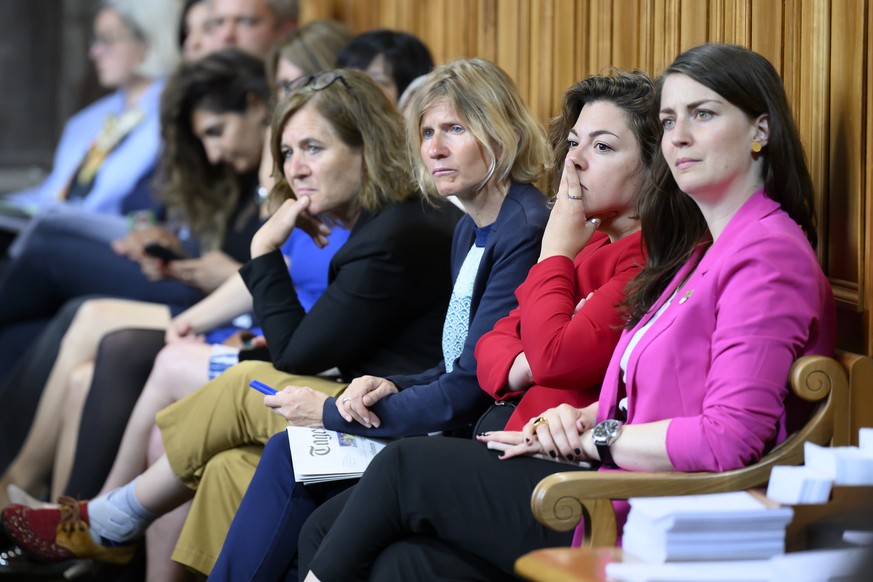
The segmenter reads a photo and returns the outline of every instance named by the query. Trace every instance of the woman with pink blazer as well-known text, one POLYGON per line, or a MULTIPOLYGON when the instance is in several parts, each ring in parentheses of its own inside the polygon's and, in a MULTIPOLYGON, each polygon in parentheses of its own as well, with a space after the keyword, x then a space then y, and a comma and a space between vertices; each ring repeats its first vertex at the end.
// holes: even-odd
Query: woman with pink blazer
MULTIPOLYGON (((390 445, 376 458, 350 496, 330 501, 311 517, 300 539, 301 569, 311 568, 309 579, 492 579, 510 578, 514 558, 535 548, 570 543, 571 534, 548 531, 530 516, 529 493, 543 476, 569 468, 550 459, 599 462, 602 469, 638 471, 722 471, 749 465, 784 438, 805 412, 786 392, 790 363, 806 354, 833 354, 835 332, 833 295, 816 259, 812 182, 778 72, 762 56, 738 46, 704 44, 680 55, 660 79, 661 154, 653 169, 653 186, 639 208, 649 261, 628 290, 626 327, 609 365, 598 402, 582 409, 563 404, 530 421, 518 432, 496 432, 478 437, 488 446, 451 439, 410 439, 390 445), (335 521, 330 507, 345 504, 335 521)), ((559 195, 586 195, 572 179, 559 195)))

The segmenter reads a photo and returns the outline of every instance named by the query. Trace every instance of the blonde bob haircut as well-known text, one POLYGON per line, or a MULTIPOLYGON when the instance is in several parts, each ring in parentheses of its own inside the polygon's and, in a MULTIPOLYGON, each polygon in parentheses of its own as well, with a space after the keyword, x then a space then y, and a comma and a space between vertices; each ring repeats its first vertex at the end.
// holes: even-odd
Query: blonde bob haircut
POLYGON ((421 123, 426 112, 440 102, 447 102, 457 115, 458 119, 480 144, 488 163, 488 171, 479 189, 494 179, 499 185, 510 181, 525 184, 533 184, 545 176, 550 167, 551 154, 543 128, 534 118, 523 101, 513 80, 500 68, 490 61, 476 58, 455 61, 434 69, 415 93, 409 105, 407 132, 408 154, 419 186, 428 196, 437 196, 437 191, 420 152, 422 142, 421 123))
POLYGON ((271 203, 278 204, 295 196, 284 174, 281 149, 282 133, 290 118, 310 103, 326 121, 342 142, 363 155, 362 184, 357 206, 373 213, 391 203, 400 202, 416 195, 411 173, 401 152, 403 140, 403 119, 396 108, 365 72, 348 69, 338 69, 315 76, 315 82, 294 90, 276 106, 271 125, 272 132, 270 148, 274 163, 275 184, 271 193, 271 203), (338 75, 337 79, 320 89, 313 88, 332 75, 338 75))

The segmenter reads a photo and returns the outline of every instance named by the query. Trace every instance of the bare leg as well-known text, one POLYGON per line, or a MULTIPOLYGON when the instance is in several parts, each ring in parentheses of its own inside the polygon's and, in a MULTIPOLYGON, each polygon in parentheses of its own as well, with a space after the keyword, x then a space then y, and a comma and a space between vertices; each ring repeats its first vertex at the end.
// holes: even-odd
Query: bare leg
POLYGON ((162 456, 142 474, 136 482, 135 493, 137 499, 146 510, 154 514, 162 515, 167 513, 193 498, 194 491, 186 487, 173 472, 166 456, 162 456))
POLYGON ((134 409, 126 429, 115 461, 101 493, 105 493, 130 481, 146 467, 146 456, 148 443, 154 424, 156 412, 193 392, 208 382, 208 368, 211 345, 186 341, 173 343, 162 349, 157 358, 152 372, 134 409))
POLYGON ((140 327, 152 329, 163 329, 169 324, 170 313, 166 306, 162 305, 120 300, 102 300, 87 301, 79 310, 62 342, 60 351, 41 397, 33 424, 21 450, 0 481, 0 507, 7 505, 6 486, 13 482, 29 492, 44 486, 53 464, 55 448, 60 430, 57 420, 63 412, 64 395, 67 380, 72 370, 80 363, 94 359, 99 342, 103 335, 111 331, 128 327, 140 327))
MULTIPOLYGON (((147 581, 162 582, 186 582, 194 579, 192 572, 185 567, 171 560, 171 555, 191 505, 189 501, 153 522, 146 532, 146 567, 147 581)), ((151 436, 148 455, 150 464, 163 455, 163 446, 159 431, 156 427, 151 436)))
POLYGON ((82 416, 82 410, 90 387, 94 369, 94 361, 88 361, 80 364, 74 368, 70 376, 65 396, 64 413, 59 419, 60 433, 56 447, 50 499, 57 499, 63 494, 70 475, 75 454, 76 443, 82 416))

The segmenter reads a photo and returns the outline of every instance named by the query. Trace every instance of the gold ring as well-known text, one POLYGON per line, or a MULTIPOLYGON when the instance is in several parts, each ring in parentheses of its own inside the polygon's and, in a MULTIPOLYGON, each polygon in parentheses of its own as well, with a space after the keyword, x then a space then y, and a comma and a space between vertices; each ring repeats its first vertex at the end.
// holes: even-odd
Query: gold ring
POLYGON ((532 429, 536 430, 538 426, 543 425, 548 425, 548 420, 541 416, 536 418, 533 422, 532 429))

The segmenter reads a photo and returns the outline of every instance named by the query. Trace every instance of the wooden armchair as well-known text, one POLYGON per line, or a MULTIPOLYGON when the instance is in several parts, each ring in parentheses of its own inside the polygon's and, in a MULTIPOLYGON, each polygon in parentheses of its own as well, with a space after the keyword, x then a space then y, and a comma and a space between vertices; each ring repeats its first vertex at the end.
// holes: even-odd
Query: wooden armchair
POLYGON ((797 360, 790 371, 789 382, 791 389, 802 398, 819 403, 806 426, 792 435, 752 466, 720 473, 687 473, 665 472, 626 473, 572 472, 554 474, 541 480, 532 494, 531 503, 533 514, 543 524, 557 531, 568 531, 576 527, 584 514, 586 521, 586 546, 614 546, 616 542, 616 520, 610 500, 646 496, 661 496, 735 491, 759 487, 767 483, 773 465, 795 465, 803 462, 803 444, 808 441, 823 445, 845 446, 852 442, 849 400, 851 390, 873 392, 873 360, 867 357, 845 353, 833 358, 821 356, 806 356, 797 360))

